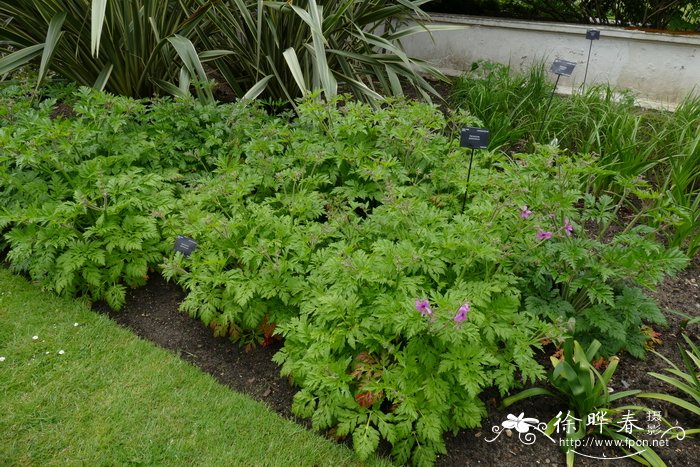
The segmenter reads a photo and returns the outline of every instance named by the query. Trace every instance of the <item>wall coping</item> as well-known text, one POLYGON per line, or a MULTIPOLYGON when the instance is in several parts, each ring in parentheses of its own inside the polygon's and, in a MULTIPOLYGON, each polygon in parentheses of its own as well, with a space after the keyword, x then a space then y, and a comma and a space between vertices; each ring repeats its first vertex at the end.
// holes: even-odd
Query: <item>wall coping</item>
POLYGON ((618 38, 628 40, 662 42, 695 46, 700 46, 700 36, 688 34, 670 34, 627 29, 605 25, 587 25, 564 23, 519 20, 463 15, 436 13, 429 13, 432 21, 427 24, 436 23, 461 24, 468 26, 490 27, 537 31, 543 33, 551 33, 579 35, 584 34, 589 29, 598 29, 607 38, 618 38))

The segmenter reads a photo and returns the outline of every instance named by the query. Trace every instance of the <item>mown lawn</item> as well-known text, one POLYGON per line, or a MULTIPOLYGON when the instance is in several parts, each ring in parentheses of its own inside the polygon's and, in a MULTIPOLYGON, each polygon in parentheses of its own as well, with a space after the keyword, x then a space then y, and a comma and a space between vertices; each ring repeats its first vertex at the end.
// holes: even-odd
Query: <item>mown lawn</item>
POLYGON ((272 412, 262 404, 220 385, 211 377, 166 351, 138 338, 105 317, 96 314, 77 302, 46 294, 22 278, 0 269, 0 428, 0 465, 119 465, 135 463, 154 465, 359 465, 352 451, 314 434, 272 412))

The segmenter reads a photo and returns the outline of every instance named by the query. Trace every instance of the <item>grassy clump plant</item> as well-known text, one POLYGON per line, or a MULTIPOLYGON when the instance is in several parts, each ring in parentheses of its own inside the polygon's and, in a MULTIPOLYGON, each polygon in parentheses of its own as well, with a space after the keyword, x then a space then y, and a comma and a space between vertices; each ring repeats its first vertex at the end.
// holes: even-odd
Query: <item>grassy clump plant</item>
POLYGON ((4 74, 29 61, 41 58, 38 83, 42 82, 51 71, 81 85, 92 86, 130 97, 144 97, 154 94, 158 89, 157 80, 174 81, 181 71, 176 51, 167 40, 175 34, 188 36, 203 18, 207 8, 195 0, 180 2, 170 0, 157 2, 145 1, 120 2, 76 0, 53 2, 23 0, 14 2, 4 2, 0 7, 0 21, 5 24, 0 33, 0 47, 12 46, 15 51, 0 61, 0 74, 4 74))
POLYGON ((329 97, 336 96, 339 83, 362 100, 377 101, 384 95, 402 95, 401 80, 409 84, 425 97, 436 92, 420 73, 446 79, 439 71, 424 61, 408 57, 401 46, 400 39, 414 33, 450 28, 446 26, 427 25, 429 18, 420 8, 427 0, 406 0, 391 2, 385 0, 325 2, 319 5, 315 0, 303 0, 294 2, 229 0, 221 1, 149 1, 137 0, 126 2, 73 0, 61 3, 24 0, 0 5, 0 52, 8 52, 0 61, 0 77, 31 61, 39 61, 37 86, 53 73, 78 84, 137 98, 162 93, 183 97, 193 91, 202 102, 213 103, 214 70, 238 98, 255 98, 264 91, 267 98, 293 104, 295 99, 320 89, 329 97))
POLYGON ((624 442, 622 450, 631 458, 644 465, 665 465, 660 457, 648 446, 641 447, 636 442, 642 429, 629 429, 624 426, 624 420, 634 416, 639 416, 649 409, 639 406, 614 407, 613 402, 638 394, 640 390, 629 390, 611 393, 609 389, 609 385, 618 366, 619 358, 615 356, 610 359, 604 371, 599 372, 594 363, 600 344, 595 339, 586 350, 574 338, 567 338, 561 349, 563 355, 549 357, 553 368, 548 374, 548 379, 551 389, 539 388, 531 388, 504 399, 502 406, 506 407, 528 397, 546 396, 558 399, 568 410, 565 415, 561 411, 551 420, 543 425, 545 435, 562 432, 565 438, 560 446, 566 455, 567 467, 573 467, 577 452, 578 446, 586 446, 581 441, 588 436, 600 436, 624 442))
POLYGON ((682 246, 691 257, 698 251, 700 209, 699 162, 700 147, 697 122, 700 118, 700 99, 696 96, 688 96, 675 112, 644 111, 636 107, 633 95, 603 86, 590 86, 565 98, 555 98, 547 110, 552 85, 547 80, 543 65, 533 66, 527 74, 511 73, 509 67, 478 62, 472 71, 456 80, 452 101, 457 108, 462 108, 478 116, 493 135, 491 147, 513 152, 531 149, 535 143, 546 144, 554 140, 574 154, 591 154, 597 157, 600 170, 591 182, 591 190, 596 194, 608 194, 621 203, 622 213, 629 213, 660 229, 673 246, 682 246), (644 179, 649 183, 643 195, 632 194, 631 186, 644 179))

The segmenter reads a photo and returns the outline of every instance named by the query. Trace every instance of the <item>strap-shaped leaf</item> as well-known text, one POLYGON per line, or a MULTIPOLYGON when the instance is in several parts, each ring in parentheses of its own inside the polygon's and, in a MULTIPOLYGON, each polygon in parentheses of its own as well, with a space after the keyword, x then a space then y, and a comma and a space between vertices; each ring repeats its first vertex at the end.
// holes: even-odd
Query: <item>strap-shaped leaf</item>
POLYGON ((100 72, 93 86, 96 89, 103 91, 111 75, 113 68, 114 68, 112 64, 106 64, 100 72))
POLYGON ((305 96, 310 92, 306 86, 305 81, 298 58, 296 52, 293 48, 289 48, 282 53, 293 77, 297 85, 301 91, 303 96, 305 96))
POLYGON ((228 50, 222 50, 216 49, 218 50, 210 50, 199 53, 199 60, 203 63, 217 59, 227 55, 233 55, 235 52, 228 50))
POLYGON ((52 58, 57 44, 63 34, 61 29, 67 13, 63 12, 54 16, 50 21, 42 55, 37 83, 37 88, 41 83, 47 74, 49 64, 52 58))
POLYGON ((31 46, 12 53, 0 59, 0 75, 3 75, 12 71, 25 64, 41 54, 44 48, 44 44, 37 44, 32 46, 31 46))
POLYGON ((297 14, 310 28, 312 37, 314 62, 315 64, 314 71, 323 87, 327 97, 334 97, 337 93, 337 83, 331 70, 328 65, 325 46, 327 42, 323 30, 323 22, 321 10, 317 5, 315 0, 309 0, 308 8, 308 12, 294 5, 291 6, 297 14))
POLYGON ((101 35, 105 19, 107 3, 107 0, 93 0, 92 3, 91 26, 91 52, 92 56, 97 58, 99 56, 99 52, 101 35))
POLYGON ((179 94, 174 94, 183 97, 189 95, 189 90, 191 83, 191 75, 186 68, 187 67, 182 66, 179 72, 179 94))
POLYGON ((512 396, 503 399, 501 406, 504 408, 514 404, 524 399, 531 397, 542 396, 542 395, 556 397, 556 395, 550 391, 546 389, 542 388, 529 388, 518 393, 512 396))
POLYGON ((242 98, 242 100, 250 99, 251 100, 255 99, 264 91, 267 86, 267 84, 272 77, 273 79, 273 75, 268 75, 263 78, 250 88, 242 98))
POLYGON ((171 83, 161 80, 157 80, 156 83, 159 87, 167 93, 174 96, 182 97, 186 97, 188 94, 183 95, 183 94, 179 87, 171 83))
POLYGON ((206 81, 207 77, 201 62, 192 42, 188 39, 182 36, 175 34, 175 35, 167 39, 174 47, 178 55, 189 72, 191 76, 197 75, 200 80, 206 81))

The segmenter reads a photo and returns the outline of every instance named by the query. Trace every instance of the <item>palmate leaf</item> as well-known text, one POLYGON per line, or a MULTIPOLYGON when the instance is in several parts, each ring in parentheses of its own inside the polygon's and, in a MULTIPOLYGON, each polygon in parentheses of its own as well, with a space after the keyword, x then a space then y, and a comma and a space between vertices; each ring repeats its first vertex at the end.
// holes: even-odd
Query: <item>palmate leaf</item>
POLYGON ((107 290, 104 297, 107 303, 112 309, 117 310, 121 309, 125 303, 126 290, 124 286, 120 284, 115 284, 110 287, 107 290))

